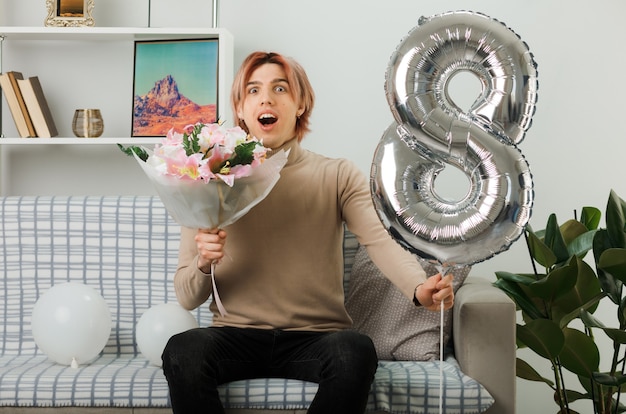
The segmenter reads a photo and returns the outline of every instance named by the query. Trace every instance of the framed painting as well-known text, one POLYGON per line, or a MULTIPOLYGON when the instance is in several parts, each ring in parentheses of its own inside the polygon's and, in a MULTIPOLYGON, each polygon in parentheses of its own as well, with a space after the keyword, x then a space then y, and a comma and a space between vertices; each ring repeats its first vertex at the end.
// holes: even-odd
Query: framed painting
POLYGON ((46 0, 46 4, 48 12, 45 22, 45 26, 62 27, 71 27, 94 26, 95 22, 92 16, 94 5, 94 0, 46 0))
POLYGON ((200 122, 209 123, 218 121, 218 53, 219 43, 218 39, 193 39, 189 40, 179 40, 135 41, 134 75, 133 84, 132 137, 164 137, 171 128, 180 131, 186 126, 200 122))

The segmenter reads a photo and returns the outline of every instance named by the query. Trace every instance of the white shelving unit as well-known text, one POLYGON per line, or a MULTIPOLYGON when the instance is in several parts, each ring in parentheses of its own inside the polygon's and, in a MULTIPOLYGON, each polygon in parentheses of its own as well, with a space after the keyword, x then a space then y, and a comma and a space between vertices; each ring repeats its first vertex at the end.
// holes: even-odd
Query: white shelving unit
MULTIPOLYGON (((229 107, 228 98, 228 91, 232 82, 233 66, 233 42, 232 35, 224 29, 206 28, 143 28, 83 27, 0 27, 0 72, 11 69, 11 61, 5 62, 4 50, 9 42, 32 43, 45 48, 63 48, 72 47, 72 43, 79 43, 84 47, 86 43, 92 45, 96 54, 103 43, 120 43, 128 47, 122 48, 122 58, 127 66, 130 62, 130 70, 125 83, 132 85, 132 70, 134 41, 188 39, 219 39, 219 66, 218 107, 220 111, 229 107)), ((36 138, 39 144, 89 144, 126 143, 139 142, 139 138, 133 138, 120 135, 112 138, 87 139, 71 137, 67 134, 66 138, 62 136, 49 139, 36 138)), ((9 136, 4 132, 8 117, 3 115, 0 144, 32 144, 34 139, 24 139, 9 136)), ((37 50, 32 47, 23 47, 24 53, 37 50)), ((127 98, 122 104, 129 105, 131 93, 129 91, 127 98)), ((63 59, 65 64, 71 67, 72 63, 69 59, 63 59)), ((156 139, 148 140, 144 138, 140 141, 155 143, 156 139)), ((115 62, 104 62, 105 65, 115 65, 115 62)), ((46 66, 53 65, 59 62, 48 62, 46 66)), ((7 113, 8 109, 4 104, 3 113, 7 113)), ((77 56, 76 59, 83 59, 84 56, 77 56)), ((68 77, 73 78, 70 70, 68 77)), ((72 93, 83 93, 83 91, 76 91, 72 93)), ((37 71, 38 76, 43 71, 37 71)), ((105 118, 105 128, 108 122, 105 118)))
MULTIPOLYGON (((23 73, 24 77, 39 76, 59 134, 56 138, 20 138, 6 102, 2 96, 2 115, 0 119, 0 195, 36 193, 42 192, 40 184, 30 184, 30 175, 24 173, 24 163, 41 168, 47 179, 55 181, 54 173, 82 178, 85 189, 111 167, 111 163, 121 162, 108 146, 114 147, 119 152, 115 144, 149 145, 158 142, 159 137, 131 137, 132 119, 134 41, 190 39, 219 39, 218 66, 218 116, 231 124, 229 94, 232 82, 234 46, 232 35, 223 28, 140 28, 118 27, 26 27, 9 26, 0 28, 0 72, 15 70, 23 73), (104 134, 98 138, 76 138, 71 129, 71 119, 76 108, 100 108, 104 119, 104 134), (93 177, 87 177, 88 171, 84 171, 85 157, 93 158, 92 166, 105 165, 99 170, 94 168, 93 177), (68 162, 79 157, 83 162, 80 173, 72 174, 68 162), (101 148, 97 151, 76 149, 83 147, 101 148)), ((131 165, 129 173, 142 174, 140 170, 131 165)), ((52 194, 71 193, 70 190, 51 191, 52 194)), ((75 190, 84 193, 78 185, 75 190)))

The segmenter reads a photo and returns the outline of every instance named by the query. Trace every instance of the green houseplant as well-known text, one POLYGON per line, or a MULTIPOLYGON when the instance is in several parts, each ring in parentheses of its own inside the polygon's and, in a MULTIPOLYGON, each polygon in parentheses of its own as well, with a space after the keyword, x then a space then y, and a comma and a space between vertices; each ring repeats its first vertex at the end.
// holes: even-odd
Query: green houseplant
POLYGON ((623 290, 626 279, 626 203, 611 190, 605 212, 606 228, 600 228, 601 211, 594 207, 582 207, 580 218, 574 217, 559 225, 556 215, 550 215, 545 230, 535 231, 529 226, 525 229, 526 240, 533 265, 533 274, 496 272, 497 279, 494 284, 514 300, 520 315, 516 333, 518 348, 527 347, 547 361, 554 375, 553 379, 544 378, 528 363, 517 357, 517 376, 528 380, 545 382, 554 392, 554 399, 559 407, 558 414, 576 413, 569 404, 577 400, 587 399, 592 401, 595 413, 620 413, 626 411, 626 407, 620 403, 620 394, 626 380, 624 346, 626 342, 626 298, 623 290), (602 357, 610 356, 610 369, 600 373, 601 354, 596 343, 596 335, 607 335, 612 344, 613 354, 605 352, 602 357), (610 301, 616 308, 616 320, 609 323, 598 319, 594 314, 600 301, 610 301), (565 369, 577 376, 583 392, 575 391, 567 387, 563 375, 565 369), (593 255, 583 260, 590 251, 593 255))

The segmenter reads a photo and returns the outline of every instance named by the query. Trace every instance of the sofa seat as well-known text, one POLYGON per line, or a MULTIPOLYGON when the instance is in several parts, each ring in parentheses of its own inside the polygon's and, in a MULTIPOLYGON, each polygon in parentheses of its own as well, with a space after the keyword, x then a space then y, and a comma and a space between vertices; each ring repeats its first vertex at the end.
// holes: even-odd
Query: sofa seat
MULTIPOLYGON (((140 355, 120 354, 103 354, 89 364, 74 368, 53 363, 44 355, 0 357, 0 406, 23 407, 141 407, 170 408, 167 383, 162 371, 140 355)), ((415 411, 411 407, 429 407, 429 412, 437 412, 440 399, 431 397, 438 394, 439 362, 380 361, 367 407, 368 411, 398 412, 405 413, 415 411)), ((306 410, 317 392, 317 384, 294 380, 272 378, 241 381, 226 384, 219 389, 226 409, 306 410)), ((444 363, 445 391, 447 412, 481 413, 492 405, 493 399, 482 386, 462 373, 456 360, 450 355, 444 363)))

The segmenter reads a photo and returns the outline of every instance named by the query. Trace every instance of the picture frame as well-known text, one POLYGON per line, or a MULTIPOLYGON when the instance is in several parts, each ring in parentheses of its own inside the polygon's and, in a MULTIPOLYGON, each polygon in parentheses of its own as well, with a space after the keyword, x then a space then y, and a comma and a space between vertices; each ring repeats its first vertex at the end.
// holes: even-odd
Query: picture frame
POLYGON ((132 119, 131 137, 164 137, 171 128, 181 133, 186 126, 200 122, 211 123, 218 121, 219 51, 219 40, 215 38, 194 39, 140 40, 135 41, 132 119))
POLYGON ((46 4, 48 12, 45 22, 45 26, 60 27, 80 27, 85 26, 90 27, 96 25, 92 14, 95 4, 95 0, 46 0, 46 4))

